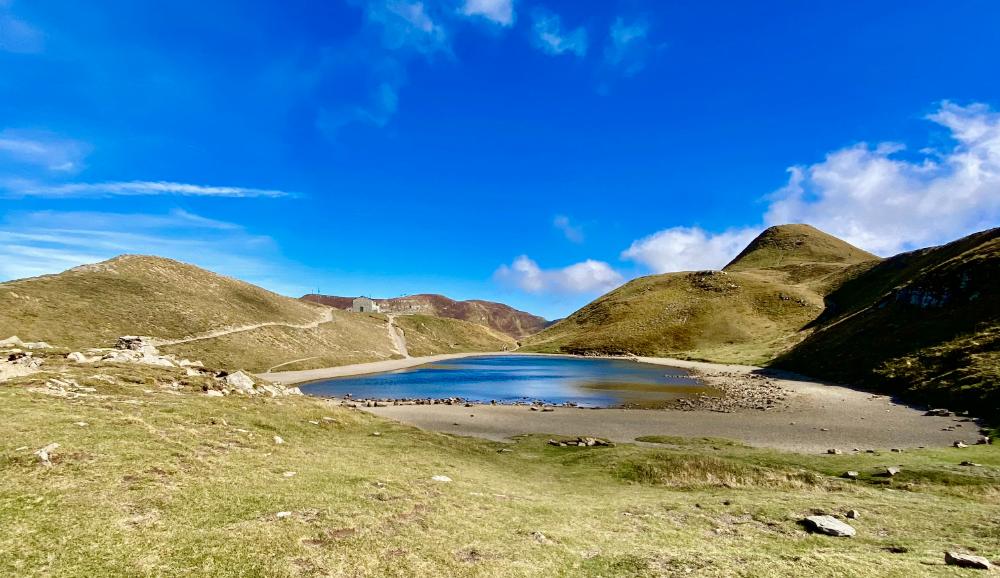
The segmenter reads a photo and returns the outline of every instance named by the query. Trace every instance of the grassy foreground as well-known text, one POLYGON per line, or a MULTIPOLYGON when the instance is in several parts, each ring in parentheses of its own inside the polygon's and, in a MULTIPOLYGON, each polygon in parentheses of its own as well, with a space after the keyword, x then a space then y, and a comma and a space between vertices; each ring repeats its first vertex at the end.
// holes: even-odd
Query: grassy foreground
POLYGON ((546 437, 525 437, 510 445, 424 432, 311 398, 210 398, 200 393, 200 382, 172 369, 113 366, 66 367, 63 374, 97 390, 72 400, 30 392, 53 374, 37 374, 0 385, 0 575, 36 575, 409 576, 413 575, 538 576, 762 576, 875 576, 976 575, 943 565, 944 549, 972 550, 993 559, 1000 557, 1000 451, 990 446, 872 455, 808 456, 748 448, 731 442, 648 437, 647 444, 599 448, 558 448, 545 445, 546 437), (837 514, 853 508, 861 512, 855 539, 808 535, 796 522, 817 510, 837 514), (51 466, 42 465, 32 451, 57 442, 51 466), (885 465, 902 465, 903 472, 890 480, 871 475, 885 465), (836 477, 849 468, 863 473, 857 482, 836 477), (978 462, 980 467, 958 466, 963 459, 978 462), (435 475, 449 476, 453 482, 432 481, 435 475))

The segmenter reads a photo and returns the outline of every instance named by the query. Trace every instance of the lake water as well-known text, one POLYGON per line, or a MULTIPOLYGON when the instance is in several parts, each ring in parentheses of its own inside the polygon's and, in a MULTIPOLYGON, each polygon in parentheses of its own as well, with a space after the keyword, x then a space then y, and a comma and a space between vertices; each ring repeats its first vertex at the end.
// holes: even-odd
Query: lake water
POLYGON ((604 407, 657 407, 679 399, 700 394, 719 395, 717 391, 705 387, 681 369, 622 360, 512 355, 469 357, 389 372, 333 379, 304 385, 301 389, 306 394, 343 397, 350 393, 355 399, 438 399, 456 397, 470 401, 507 403, 528 402, 537 400, 552 404, 573 403, 583 406, 604 407))

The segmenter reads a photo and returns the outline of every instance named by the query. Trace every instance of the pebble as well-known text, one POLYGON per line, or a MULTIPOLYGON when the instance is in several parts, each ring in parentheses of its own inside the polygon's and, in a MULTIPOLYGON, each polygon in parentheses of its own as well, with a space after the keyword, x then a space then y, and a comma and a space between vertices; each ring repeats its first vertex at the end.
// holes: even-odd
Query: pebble
POLYGON ((452 482, 452 480, 450 477, 442 475, 436 475, 431 478, 433 481, 445 483, 452 482))
POLYGON ((284 439, 280 436, 275 435, 273 439, 275 444, 276 444, 280 445, 285 443, 284 439))

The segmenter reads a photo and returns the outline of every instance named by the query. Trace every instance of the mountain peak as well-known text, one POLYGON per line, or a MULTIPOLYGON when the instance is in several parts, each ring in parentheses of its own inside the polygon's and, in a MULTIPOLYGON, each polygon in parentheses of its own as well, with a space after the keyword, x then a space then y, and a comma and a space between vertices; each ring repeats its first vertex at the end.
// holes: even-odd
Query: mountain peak
POLYGON ((732 261, 723 268, 727 271, 738 271, 750 269, 760 269, 807 263, 828 263, 848 265, 879 260, 880 258, 810 225, 804 224, 787 224, 769 227, 761 233, 732 261))

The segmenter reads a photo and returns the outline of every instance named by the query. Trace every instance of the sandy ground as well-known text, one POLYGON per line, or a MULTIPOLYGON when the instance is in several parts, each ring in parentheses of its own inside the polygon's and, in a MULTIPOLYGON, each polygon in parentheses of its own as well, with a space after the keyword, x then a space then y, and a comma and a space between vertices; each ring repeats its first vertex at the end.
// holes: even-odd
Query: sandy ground
MULTIPOLYGON (((729 438, 755 446, 805 452, 823 452, 832 447, 847 452, 854 450, 950 446, 956 439, 974 443, 979 427, 963 418, 923 416, 923 410, 895 402, 889 398, 830 384, 807 380, 797 376, 766 371, 787 392, 786 407, 766 411, 744 410, 728 413, 710 411, 595 409, 557 408, 551 412, 530 411, 528 407, 478 405, 470 408, 456 405, 407 405, 365 408, 372 413, 425 429, 500 440, 528 432, 568 436, 589 435, 627 443, 646 435, 729 438)), ((288 384, 349 375, 387 371, 450 359, 484 354, 480 353, 432 356, 307 371, 274 373, 264 377, 288 384)), ((713 373, 745 374, 761 371, 758 367, 707 363, 658 358, 638 358, 643 362, 713 373)))

